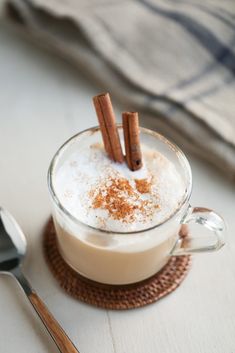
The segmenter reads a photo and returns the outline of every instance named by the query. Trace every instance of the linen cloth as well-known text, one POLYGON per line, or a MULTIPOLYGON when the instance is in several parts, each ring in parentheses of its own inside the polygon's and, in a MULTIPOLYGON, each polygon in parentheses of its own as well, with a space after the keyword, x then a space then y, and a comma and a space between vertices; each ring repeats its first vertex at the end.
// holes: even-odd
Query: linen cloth
POLYGON ((141 124, 161 132, 172 139, 181 147, 188 148, 215 165, 229 177, 235 178, 235 1, 206 0, 202 1, 172 0, 138 0, 132 1, 96 0, 6 0, 4 8, 6 17, 20 26, 42 45, 52 48, 72 61, 102 85, 101 90, 105 87, 110 93, 122 101, 123 110, 138 110, 141 114, 141 124))

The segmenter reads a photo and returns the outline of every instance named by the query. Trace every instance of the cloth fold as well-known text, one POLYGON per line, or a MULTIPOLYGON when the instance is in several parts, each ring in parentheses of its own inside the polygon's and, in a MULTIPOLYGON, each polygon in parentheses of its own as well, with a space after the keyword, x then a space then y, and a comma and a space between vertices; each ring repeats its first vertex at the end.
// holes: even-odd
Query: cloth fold
POLYGON ((233 1, 206 0, 202 1, 166 0, 141 0, 121 2, 113 0, 106 1, 96 0, 66 0, 5 0, 5 16, 20 26, 41 44, 53 49, 71 60, 123 102, 124 109, 141 111, 142 119, 141 123, 161 132, 173 140, 181 147, 190 149, 219 168, 229 177, 235 178, 235 5, 233 1))

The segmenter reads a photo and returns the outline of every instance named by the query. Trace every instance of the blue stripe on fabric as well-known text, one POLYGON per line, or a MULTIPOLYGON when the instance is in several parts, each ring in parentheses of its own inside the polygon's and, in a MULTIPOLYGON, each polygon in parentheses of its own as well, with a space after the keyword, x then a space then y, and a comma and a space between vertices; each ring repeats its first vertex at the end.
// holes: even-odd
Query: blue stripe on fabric
MULTIPOLYGON (((198 9, 201 10, 206 13, 221 21, 221 22, 225 24, 229 27, 233 29, 235 29, 235 27, 234 18, 233 20, 229 20, 229 19, 222 16, 222 12, 221 11, 219 12, 215 11, 215 8, 209 7, 199 3, 191 3, 179 0, 179 1, 176 2, 179 4, 185 4, 188 6, 190 6, 198 9)), ((172 1, 174 2, 171 1, 171 4, 174 4, 176 0, 172 1)), ((234 7, 235 9, 235 6, 234 7)))
POLYGON ((208 28, 201 24, 191 17, 176 12, 171 10, 165 10, 154 4, 154 5, 150 3, 145 0, 138 0, 140 3, 151 11, 170 19, 176 22, 184 28, 211 54, 215 60, 227 68, 234 76, 235 72, 235 56, 228 46, 224 45, 208 28), (231 60, 225 60, 229 56, 231 60))
MULTIPOLYGON (((182 89, 199 81, 207 75, 208 75, 217 68, 218 62, 216 61, 217 62, 213 62, 210 64, 205 66, 201 71, 194 75, 189 78, 184 79, 182 80, 174 86, 168 88, 166 92, 164 92, 168 94, 174 90, 181 89, 182 89)), ((228 60, 233 60, 226 51, 222 50, 219 54, 218 52, 219 61, 220 63, 224 63, 228 60)), ((232 47, 235 43, 235 36, 234 39, 231 43, 232 47)), ((234 79, 233 75, 232 74, 232 79, 234 79)))

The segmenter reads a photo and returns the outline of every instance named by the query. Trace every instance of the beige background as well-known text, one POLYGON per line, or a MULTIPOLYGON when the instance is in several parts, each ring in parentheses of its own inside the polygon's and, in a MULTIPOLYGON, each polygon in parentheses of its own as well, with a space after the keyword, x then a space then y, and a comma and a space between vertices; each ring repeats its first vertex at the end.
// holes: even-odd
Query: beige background
MULTIPOLYGON (((0 26, 0 194, 0 204, 13 213, 25 232, 29 244, 27 258, 25 264, 25 272, 33 285, 82 353, 169 353, 205 353, 235 353, 235 303, 234 299, 235 287, 235 241, 234 237, 235 223, 234 211, 235 207, 235 186, 220 175, 217 171, 189 155, 194 177, 194 187, 191 204, 214 208, 224 216, 228 224, 227 246, 219 253, 195 256, 191 272, 180 288, 170 296, 155 304, 142 309, 125 312, 114 312, 97 309, 75 301, 62 292, 47 269, 41 251, 41 231, 50 212, 46 181, 47 168, 52 155, 65 139, 80 130, 97 124, 90 98, 105 88, 98 87, 66 63, 24 41, 13 31, 0 26)), ((47 334, 14 281, 6 276, 0 276, 0 352, 9 352, 52 353, 57 351, 47 334)))

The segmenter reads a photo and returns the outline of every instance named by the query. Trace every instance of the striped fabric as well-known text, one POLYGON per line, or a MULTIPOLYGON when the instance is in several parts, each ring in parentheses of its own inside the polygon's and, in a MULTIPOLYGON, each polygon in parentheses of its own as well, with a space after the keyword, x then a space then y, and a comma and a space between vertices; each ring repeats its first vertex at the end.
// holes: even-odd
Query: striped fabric
POLYGON ((182 147, 188 148, 218 167, 228 176, 235 179, 235 0, 219 0, 141 0, 131 1, 99 0, 6 0, 6 16, 17 22, 39 42, 48 45, 67 57, 101 83, 103 87, 122 101, 124 109, 141 111, 142 125, 146 125, 167 135, 182 147))

